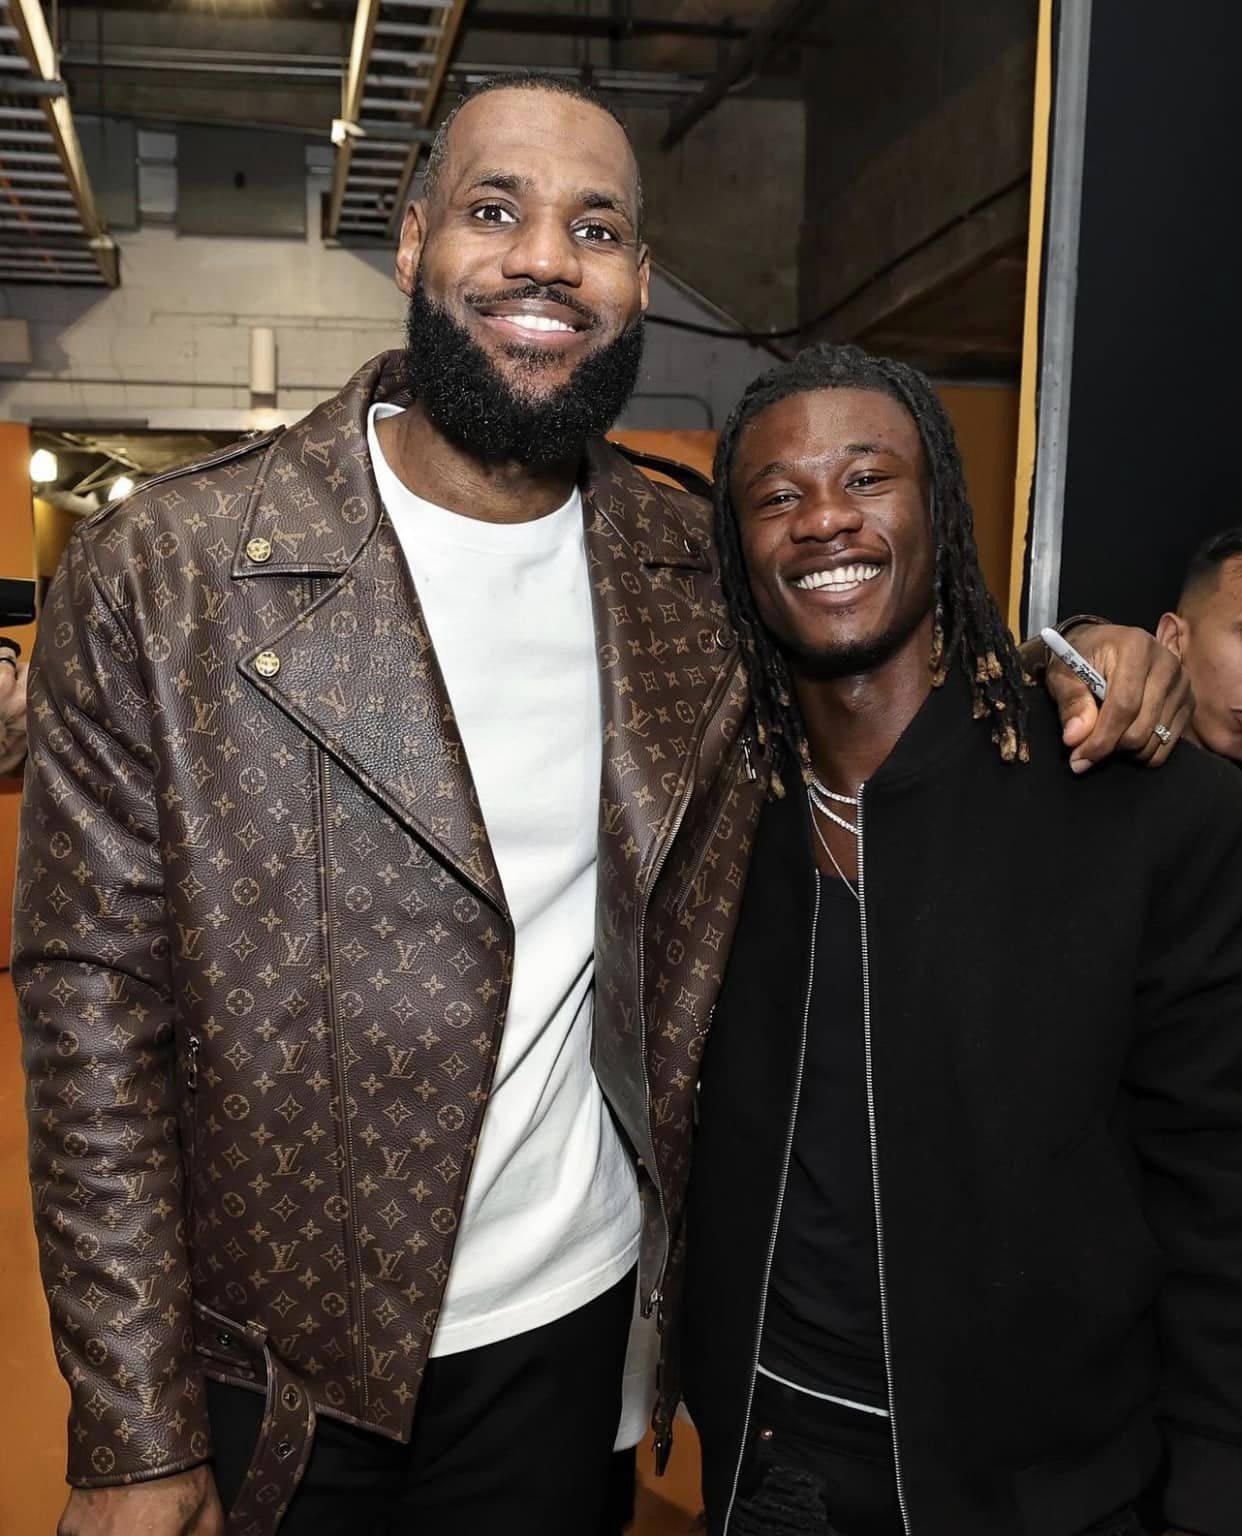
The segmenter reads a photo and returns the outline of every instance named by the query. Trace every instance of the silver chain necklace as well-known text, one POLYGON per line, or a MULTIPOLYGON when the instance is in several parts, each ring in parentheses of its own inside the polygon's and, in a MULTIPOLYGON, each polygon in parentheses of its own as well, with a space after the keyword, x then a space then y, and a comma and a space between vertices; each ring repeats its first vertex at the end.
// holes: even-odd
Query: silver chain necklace
POLYGON ((856 839, 860 837, 860 828, 856 822, 851 822, 832 809, 830 802, 859 808, 859 797, 840 794, 827 788, 812 770, 811 781, 807 787, 808 799, 813 811, 812 824, 817 837, 838 876, 861 906, 859 890, 846 876, 815 817, 815 811, 853 834, 856 839))
POLYGON ((807 787, 809 799, 816 810, 822 815, 844 829, 858 836, 858 827, 856 823, 847 819, 833 808, 834 804, 853 807, 856 811, 859 805, 859 797, 842 794, 829 790, 812 770, 810 782, 807 787))

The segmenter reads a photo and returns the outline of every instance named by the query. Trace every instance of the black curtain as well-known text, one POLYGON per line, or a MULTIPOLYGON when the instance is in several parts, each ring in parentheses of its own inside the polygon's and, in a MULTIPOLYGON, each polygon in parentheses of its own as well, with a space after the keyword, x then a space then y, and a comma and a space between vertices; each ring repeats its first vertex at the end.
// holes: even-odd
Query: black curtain
POLYGON ((1242 393, 1237 351, 1242 343, 1242 268, 1236 232, 1242 195, 1242 2, 1233 0, 1093 0, 1059 612, 1093 611, 1147 627, 1175 600, 1186 558, 1203 537, 1242 520, 1242 393))

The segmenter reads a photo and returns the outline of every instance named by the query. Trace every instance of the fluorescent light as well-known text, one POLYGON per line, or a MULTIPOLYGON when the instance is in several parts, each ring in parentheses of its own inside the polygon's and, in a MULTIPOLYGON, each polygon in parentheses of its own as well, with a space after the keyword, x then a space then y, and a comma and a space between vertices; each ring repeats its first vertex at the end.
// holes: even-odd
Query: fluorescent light
POLYGON ((110 490, 110 498, 115 501, 123 499, 132 493, 135 488, 135 481, 129 475, 120 475, 112 484, 110 490))
POLYGON ((56 455, 48 449, 40 448, 31 455, 29 470, 31 481, 35 484, 50 484, 57 480, 59 473, 58 461, 56 455))

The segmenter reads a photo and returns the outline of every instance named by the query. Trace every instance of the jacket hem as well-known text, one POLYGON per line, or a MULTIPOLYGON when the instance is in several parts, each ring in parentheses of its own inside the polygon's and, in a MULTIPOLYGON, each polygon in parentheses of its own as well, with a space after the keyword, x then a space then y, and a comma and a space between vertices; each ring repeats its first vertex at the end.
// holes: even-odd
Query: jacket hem
POLYGON ((188 1456, 156 1468, 144 1468, 130 1472, 116 1472, 106 1475, 93 1475, 89 1477, 78 1477, 71 1474, 66 1476, 66 1483, 73 1488, 90 1489, 117 1487, 122 1488, 171 1476, 211 1462, 211 1454, 188 1456))

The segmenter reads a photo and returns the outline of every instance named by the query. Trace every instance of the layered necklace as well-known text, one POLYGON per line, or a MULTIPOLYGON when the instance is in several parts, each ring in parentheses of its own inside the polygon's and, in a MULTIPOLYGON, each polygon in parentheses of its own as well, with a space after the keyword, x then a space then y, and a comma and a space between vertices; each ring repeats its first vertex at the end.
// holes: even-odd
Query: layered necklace
POLYGON ((860 797, 841 794, 829 789, 812 769, 807 791, 812 811, 812 823, 815 833, 829 860, 847 889, 860 901, 859 890, 849 880, 832 850, 816 818, 816 813, 852 834, 856 840, 860 837, 859 814, 860 797), (850 807, 848 816, 834 807, 850 807))

